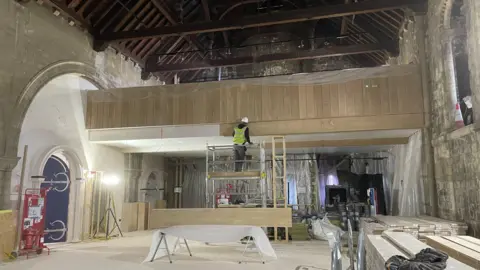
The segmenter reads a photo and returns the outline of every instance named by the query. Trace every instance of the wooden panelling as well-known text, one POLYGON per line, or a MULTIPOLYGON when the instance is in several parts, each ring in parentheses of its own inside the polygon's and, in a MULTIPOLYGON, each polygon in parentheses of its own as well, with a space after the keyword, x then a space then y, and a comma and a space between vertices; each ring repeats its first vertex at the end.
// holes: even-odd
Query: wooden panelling
MULTIPOLYGON (((212 123, 229 124, 236 123, 242 116, 248 116, 253 125, 274 121, 309 120, 321 122, 326 131, 369 130, 365 128, 358 128, 358 123, 364 124, 364 119, 371 117, 401 116, 405 118, 411 116, 423 118, 423 105, 420 77, 416 72, 407 75, 399 76, 360 79, 339 83, 285 85, 265 84, 249 84, 249 81, 233 83, 225 82, 132 88, 103 91, 89 91, 86 124, 89 129, 169 125, 204 124, 212 123), (349 126, 345 129, 338 127, 343 123, 349 126), (339 122, 334 126, 327 123, 339 122)), ((401 123, 395 122, 385 127, 373 127, 374 129, 389 128, 400 128, 401 123)), ((373 122, 380 122, 387 118, 378 118, 373 122)))
POLYGON ((198 208, 194 209, 152 209, 149 218, 149 229, 156 229, 178 225, 246 225, 266 227, 292 227, 292 212, 290 208, 232 208, 224 209, 220 208, 216 209, 210 208, 198 208))
MULTIPOLYGON (((287 142, 286 147, 290 149, 301 148, 331 147, 357 146, 380 145, 391 145, 406 144, 410 141, 408 137, 406 138, 386 138, 364 139, 359 139, 337 140, 311 141, 305 141, 287 142)), ((273 143, 266 143, 265 146, 266 149, 270 149, 273 143)), ((276 145, 277 149, 282 147, 282 143, 277 143, 276 145)))
MULTIPOLYGON (((334 118, 312 119, 268 121, 269 122, 257 122, 249 124, 250 132, 252 136, 265 136, 289 134, 293 135, 298 134, 323 133, 335 132, 354 131, 377 130, 408 129, 414 129, 421 128, 425 125, 421 113, 417 114, 386 115, 376 116, 368 116, 354 117, 334 118)), ((222 124, 220 127, 220 135, 225 136, 231 136, 232 130, 234 124, 222 124)))

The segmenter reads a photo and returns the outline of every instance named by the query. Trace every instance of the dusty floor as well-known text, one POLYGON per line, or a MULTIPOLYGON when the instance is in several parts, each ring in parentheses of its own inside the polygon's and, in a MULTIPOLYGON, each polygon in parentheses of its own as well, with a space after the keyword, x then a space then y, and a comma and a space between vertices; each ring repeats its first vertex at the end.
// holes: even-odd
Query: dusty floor
POLYGON ((189 257, 186 248, 179 249, 173 257, 173 264, 169 263, 167 258, 162 258, 150 263, 142 263, 148 253, 152 239, 151 232, 127 234, 124 238, 107 241, 102 241, 54 246, 50 256, 44 255, 27 259, 22 259, 1 266, 1 269, 10 270, 25 270, 29 269, 42 270, 58 270, 62 269, 75 270, 128 270, 133 269, 137 270, 166 269, 182 270, 186 269, 191 270, 194 266, 196 270, 207 269, 224 269, 233 270, 238 269, 279 270, 317 270, 330 269, 330 250, 327 243, 319 241, 309 242, 296 242, 288 244, 272 244, 277 254, 277 260, 261 264, 258 254, 253 251, 248 253, 246 263, 238 264, 238 260, 242 258, 243 247, 239 244, 225 245, 206 245, 198 243, 189 243, 193 257, 189 257))

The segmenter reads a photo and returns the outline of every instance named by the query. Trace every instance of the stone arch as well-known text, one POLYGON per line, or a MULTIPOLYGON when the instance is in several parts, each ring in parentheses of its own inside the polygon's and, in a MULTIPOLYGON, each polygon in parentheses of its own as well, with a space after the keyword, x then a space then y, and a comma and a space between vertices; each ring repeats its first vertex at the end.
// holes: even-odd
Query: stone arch
POLYGON ((72 74, 77 74, 81 77, 89 81, 99 89, 114 88, 115 84, 98 73, 95 67, 82 62, 74 61, 61 61, 50 64, 37 73, 27 84, 23 89, 16 101, 8 126, 5 148, 5 156, 17 156, 17 151, 20 133, 23 122, 27 112, 32 102, 35 97, 47 83, 54 79, 63 75, 72 74))
MULTIPOLYGON (((158 182, 162 182, 163 187, 161 188, 165 188, 166 182, 165 176, 163 171, 156 169, 148 169, 150 170, 143 171, 138 181, 140 189, 141 188, 147 188, 148 179, 153 174, 158 182)), ((146 199, 143 197, 144 193, 140 190, 137 191, 138 195, 137 194, 139 202, 140 201, 144 201, 146 199)), ((164 193, 164 200, 165 198, 165 191, 164 193)))

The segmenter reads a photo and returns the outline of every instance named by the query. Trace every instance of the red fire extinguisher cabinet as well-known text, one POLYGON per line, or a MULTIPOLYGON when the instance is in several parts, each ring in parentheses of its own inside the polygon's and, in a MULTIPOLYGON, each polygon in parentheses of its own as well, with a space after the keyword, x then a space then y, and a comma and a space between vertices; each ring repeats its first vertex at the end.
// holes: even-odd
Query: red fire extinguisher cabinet
POLYGON ((19 254, 17 255, 27 255, 34 252, 38 254, 42 254, 43 249, 47 249, 49 255, 50 251, 44 244, 46 204, 46 196, 49 190, 50 189, 26 189, 24 195, 24 203, 23 207, 21 239, 19 254))

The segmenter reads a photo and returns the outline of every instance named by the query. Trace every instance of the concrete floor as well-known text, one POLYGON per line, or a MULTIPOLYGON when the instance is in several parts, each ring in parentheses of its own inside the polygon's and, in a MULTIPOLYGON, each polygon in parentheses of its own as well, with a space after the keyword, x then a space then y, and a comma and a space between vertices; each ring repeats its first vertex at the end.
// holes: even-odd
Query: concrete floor
POLYGON ((260 264, 258 253, 254 252, 248 252, 246 263, 238 264, 238 260, 242 258, 243 247, 239 244, 223 245, 206 245, 199 243, 189 243, 193 257, 189 257, 186 248, 179 249, 173 257, 173 264, 168 263, 168 258, 161 258, 152 263, 142 263, 148 253, 152 239, 151 232, 138 232, 128 234, 123 238, 107 241, 98 241, 87 243, 68 244, 52 246, 52 251, 49 257, 45 254, 37 257, 33 256, 27 260, 22 258, 14 262, 2 265, 2 270, 26 270, 30 269, 41 270, 58 270, 62 269, 75 270, 145 270, 158 269, 191 270, 194 265, 196 270, 209 269, 226 269, 230 270, 241 269, 276 270, 315 270, 330 269, 330 251, 327 242, 318 241, 304 242, 296 242, 288 244, 272 244, 277 254, 278 259, 264 264, 260 264))

